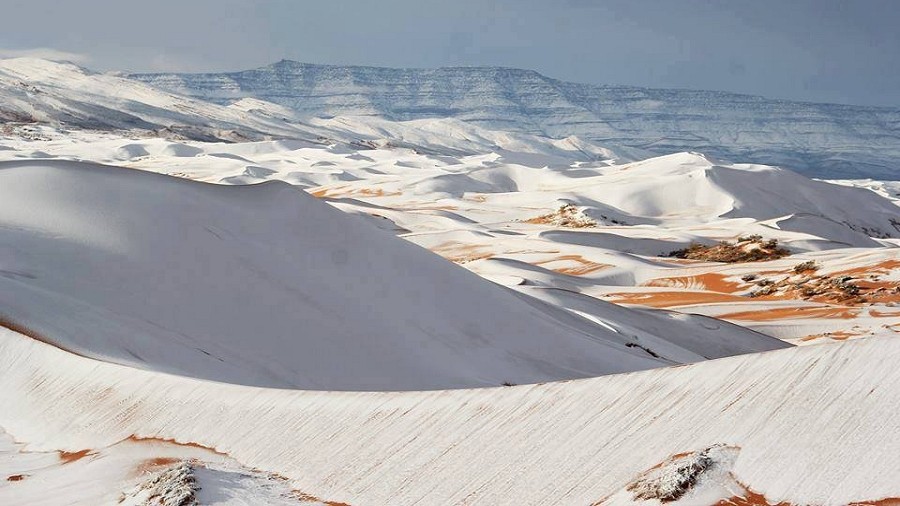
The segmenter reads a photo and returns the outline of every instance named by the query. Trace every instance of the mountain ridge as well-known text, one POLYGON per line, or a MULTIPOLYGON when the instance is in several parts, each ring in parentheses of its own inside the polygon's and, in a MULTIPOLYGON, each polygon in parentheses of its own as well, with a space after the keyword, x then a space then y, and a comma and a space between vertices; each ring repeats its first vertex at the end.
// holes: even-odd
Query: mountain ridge
POLYGON ((900 164, 900 109, 793 101, 716 91, 640 88, 635 86, 582 84, 550 78, 532 70, 503 67, 445 67, 434 69, 396 69, 383 67, 323 65, 283 60, 267 66, 236 72, 182 74, 175 73, 125 74, 129 77, 160 88, 225 105, 248 96, 294 109, 301 117, 378 116, 395 121, 451 117, 492 129, 544 135, 555 139, 575 135, 595 143, 642 148, 662 155, 680 151, 699 151, 730 160, 784 166, 813 177, 898 179, 900 164))
MULTIPOLYGON (((273 67, 282 66, 375 69, 383 69, 399 71, 481 70, 510 71, 536 75, 547 80, 573 85, 595 87, 678 92, 723 95, 768 101, 812 105, 845 107, 849 108, 900 112, 900 106, 878 106, 808 100, 802 100, 774 97, 751 93, 745 93, 707 88, 667 87, 656 87, 625 84, 594 83, 579 81, 573 81, 552 77, 536 70, 502 65, 452 65, 433 67, 399 66, 393 67, 373 65, 351 64, 343 65, 339 64, 319 63, 283 58, 271 63, 250 69, 242 70, 183 72, 135 72, 115 71, 107 72, 115 75, 130 76, 166 75, 174 74, 188 76, 230 74, 255 70, 262 70, 273 67)), ((68 63, 78 66, 76 62, 62 61, 59 63, 68 63)))

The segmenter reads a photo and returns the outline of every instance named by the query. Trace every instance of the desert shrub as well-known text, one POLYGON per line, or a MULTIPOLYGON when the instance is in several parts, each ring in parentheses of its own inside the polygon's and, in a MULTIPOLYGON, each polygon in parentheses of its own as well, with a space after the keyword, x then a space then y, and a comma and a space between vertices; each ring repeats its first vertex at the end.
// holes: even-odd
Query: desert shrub
POLYGON ((737 263, 763 261, 781 258, 790 254, 788 250, 779 246, 777 240, 773 239, 765 241, 759 236, 740 237, 738 243, 731 243, 727 241, 721 241, 717 244, 708 246, 697 243, 692 243, 686 248, 669 253, 668 256, 677 258, 730 263, 737 263))
POLYGON ((810 260, 799 264, 794 267, 793 271, 798 274, 806 272, 811 272, 815 271, 819 268, 815 261, 810 260))

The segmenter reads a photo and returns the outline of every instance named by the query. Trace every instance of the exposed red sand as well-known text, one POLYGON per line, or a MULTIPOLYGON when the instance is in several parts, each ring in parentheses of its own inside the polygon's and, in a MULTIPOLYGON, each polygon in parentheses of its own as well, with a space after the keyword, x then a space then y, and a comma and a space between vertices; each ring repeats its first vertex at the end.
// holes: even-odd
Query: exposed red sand
POLYGON ((214 448, 206 446, 193 442, 180 442, 172 439, 153 437, 141 437, 134 435, 132 435, 124 440, 137 443, 148 442, 166 443, 180 446, 201 449, 221 455, 227 456, 226 453, 219 451, 214 448))
POLYGON ((316 197, 324 197, 329 196, 329 192, 336 192, 341 189, 347 187, 346 186, 330 187, 331 188, 326 187, 322 187, 315 189, 309 191, 310 194, 316 197))
POLYGON ((762 271, 758 273, 759 278, 782 277, 758 289, 759 298, 766 300, 802 300, 851 306, 858 306, 876 303, 885 303, 900 302, 900 281, 884 281, 879 279, 900 266, 900 260, 887 260, 876 264, 838 271, 826 275, 818 274, 814 268, 800 273, 803 277, 796 279, 798 272, 789 270, 775 271, 762 271))
POLYGON ((534 265, 543 265, 558 262, 574 262, 576 265, 568 267, 551 267, 551 270, 558 273, 576 276, 582 276, 596 271, 602 269, 610 267, 610 265, 590 261, 584 258, 580 255, 563 255, 552 259, 534 262, 534 265))
POLYGON ((75 452, 59 451, 59 457, 63 464, 68 464, 79 460, 87 456, 92 451, 89 449, 85 449, 75 452))
POLYGON ((695 289, 699 289, 730 294, 741 289, 742 285, 739 283, 726 280, 728 276, 717 273, 705 273, 697 275, 657 278, 644 283, 642 286, 683 288, 696 287, 695 289))
POLYGON ((833 332, 827 332, 819 334, 814 334, 806 336, 800 339, 800 340, 805 342, 823 338, 828 338, 834 340, 842 341, 862 334, 853 333, 846 331, 835 331, 833 332))
POLYGON ((667 291, 665 292, 627 292, 606 294, 612 302, 642 305, 655 308, 668 308, 680 306, 699 304, 708 304, 734 302, 748 302, 748 298, 723 293, 696 291, 667 291))
MULTIPOLYGON (((847 306, 860 306, 875 303, 885 303, 900 302, 900 281, 882 281, 881 277, 900 267, 900 260, 888 260, 876 264, 838 271, 827 275, 819 275, 815 269, 799 272, 789 269, 759 271, 754 279, 746 281, 728 280, 736 276, 712 272, 687 276, 663 277, 645 282, 642 286, 679 288, 686 290, 704 290, 728 294, 744 291, 757 287, 754 291, 753 298, 760 300, 802 300, 847 306)), ((660 304, 653 307, 666 307, 660 304)))
POLYGON ((348 184, 334 187, 321 187, 308 192, 312 195, 319 198, 328 197, 380 197, 401 195, 401 192, 387 192, 378 188, 348 188, 348 184))
POLYGON ((485 246, 474 244, 466 244, 455 242, 446 242, 431 248, 431 251, 455 263, 464 263, 486 258, 490 258, 494 256, 493 252, 484 250, 485 246))
POLYGON ((849 319, 854 318, 860 314, 860 310, 847 307, 842 307, 827 306, 823 307, 803 307, 773 308, 762 310, 738 312, 719 315, 718 318, 728 320, 761 321, 769 321, 787 319, 804 319, 817 318, 840 319, 849 319))
POLYGON ((135 470, 138 475, 154 472, 162 467, 172 465, 180 461, 182 459, 166 457, 157 457, 142 461, 136 468, 135 470))
MULTIPOLYGON (((694 275, 657 278, 646 282, 641 286, 674 288, 680 291, 613 293, 608 295, 610 301, 659 308, 674 308, 688 305, 739 302, 752 306, 751 301, 801 300, 822 303, 822 307, 783 308, 741 311, 717 316, 722 319, 748 321, 771 321, 800 318, 807 319, 817 318, 850 319, 863 315, 861 308, 874 304, 900 303, 900 281, 883 281, 879 278, 900 267, 900 260, 888 260, 871 265, 853 268, 821 276, 815 268, 798 273, 792 268, 759 271, 754 279, 738 282, 737 276, 713 272, 694 275), (753 296, 734 295, 739 292, 746 292, 755 287, 753 296)), ((861 334, 845 331, 806 336, 804 341, 826 337, 840 341, 861 334)), ((872 309, 868 315, 878 318, 900 318, 900 310, 872 309)))
POLYGON ((7 481, 11 482, 15 482, 20 481, 26 478, 27 475, 21 474, 17 474, 15 475, 11 475, 6 478, 7 481))
POLYGON ((771 503, 764 495, 754 492, 746 487, 743 487, 745 491, 744 496, 736 496, 726 499, 721 500, 714 505, 717 506, 791 506, 793 504, 786 502, 771 503))
POLYGON ((900 268, 900 260, 886 260, 870 266, 866 266, 840 271, 835 274, 843 275, 860 276, 872 274, 887 274, 896 269, 900 268))

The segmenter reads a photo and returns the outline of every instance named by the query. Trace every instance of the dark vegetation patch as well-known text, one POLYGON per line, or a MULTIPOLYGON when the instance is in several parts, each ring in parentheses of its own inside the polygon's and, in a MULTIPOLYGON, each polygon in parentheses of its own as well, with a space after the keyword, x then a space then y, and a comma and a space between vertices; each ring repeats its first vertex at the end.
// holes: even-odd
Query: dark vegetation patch
POLYGON ((676 258, 714 262, 733 263, 755 262, 779 259, 791 255, 789 251, 779 245, 777 239, 764 240, 759 234, 745 237, 739 237, 736 242, 722 241, 713 245, 705 245, 697 243, 693 243, 686 248, 671 252, 666 256, 676 258))

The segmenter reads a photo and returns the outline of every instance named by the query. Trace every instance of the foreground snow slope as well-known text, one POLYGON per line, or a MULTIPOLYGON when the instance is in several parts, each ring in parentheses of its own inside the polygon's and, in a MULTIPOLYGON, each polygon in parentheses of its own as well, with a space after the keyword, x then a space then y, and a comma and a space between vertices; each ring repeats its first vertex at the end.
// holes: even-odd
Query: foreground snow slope
POLYGON ((288 476, 294 489, 356 506, 430 504, 591 504, 618 493, 607 505, 634 499, 621 491, 639 475, 675 453, 699 452, 718 443, 730 448, 731 457, 714 462, 729 481, 723 485, 703 476, 692 493, 703 494, 704 501, 688 495, 675 504, 713 504, 719 498, 742 494, 737 482, 776 503, 839 505, 899 496, 900 410, 900 343, 895 339, 875 339, 797 348, 728 358, 686 366, 575 381, 492 389, 394 393, 304 392, 221 384, 144 371, 79 357, 5 329, 0 330, 0 425, 29 451, 92 449, 84 459, 100 459, 102 449, 131 437, 168 439, 215 448, 247 466, 288 476))
POLYGON ((282 182, 248 186, 212 185, 139 171, 68 161, 25 161, 0 163, 0 316, 37 331, 62 348, 101 359, 180 374, 238 383, 318 389, 406 390, 501 385, 600 375, 783 347, 780 341, 730 325, 710 327, 703 318, 679 319, 663 313, 644 316, 606 303, 600 319, 587 319, 502 288, 282 182), (627 331, 616 328, 617 319, 628 323, 627 331))
POLYGON ((276 103, 307 117, 370 115, 396 120, 451 117, 493 129, 546 135, 559 138, 574 135, 606 145, 623 145, 647 149, 662 155, 679 151, 700 151, 726 159, 787 166, 816 177, 870 177, 897 180, 900 163, 900 109, 805 103, 710 91, 672 90, 578 84, 552 79, 532 71, 506 68, 480 68, 402 69, 316 65, 284 60, 262 68, 238 72, 203 74, 139 74, 129 76, 161 88, 225 104, 248 96, 276 103))

